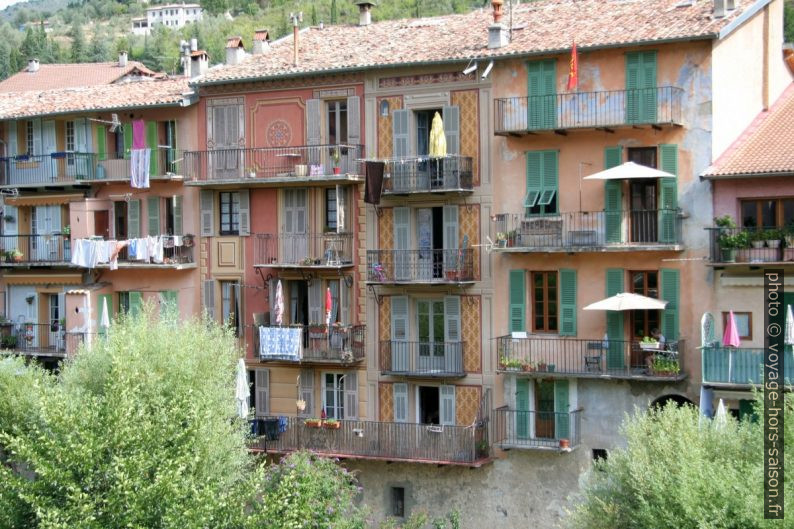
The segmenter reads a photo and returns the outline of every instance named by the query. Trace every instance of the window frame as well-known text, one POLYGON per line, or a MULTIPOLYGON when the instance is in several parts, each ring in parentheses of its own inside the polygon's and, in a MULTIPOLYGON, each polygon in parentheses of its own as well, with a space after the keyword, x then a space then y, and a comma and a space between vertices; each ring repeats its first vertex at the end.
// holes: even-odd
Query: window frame
POLYGON ((531 317, 532 332, 541 333, 559 333, 560 327, 560 313, 559 300, 560 292, 559 273, 555 270, 550 271, 530 271, 530 292, 531 308, 532 312, 531 317), (541 287, 543 294, 541 302, 543 325, 539 327, 536 320, 538 313, 537 309, 538 305, 536 298, 536 276, 542 276, 543 278, 541 287), (548 279, 552 276, 555 276, 555 314, 551 315, 549 311, 549 304, 550 300, 549 291, 549 283, 548 279), (550 318, 555 318, 555 326, 551 329, 550 318))
MULTIPOLYGON (((765 228, 784 228, 786 225, 784 215, 785 210, 784 205, 786 201, 794 201, 794 196, 787 196, 785 197, 763 197, 739 198, 739 212, 740 224, 742 228, 750 228, 754 229, 765 228), (773 202, 775 207, 775 226, 760 226, 762 225, 749 226, 745 225, 744 218, 744 205, 747 204, 755 203, 755 219, 757 221, 763 218, 762 208, 764 202, 773 202)), ((793 218, 790 222, 794 222, 793 218)))
POLYGON ((234 320, 231 325, 235 331, 236 336, 241 336, 243 327, 241 324, 242 302, 240 288, 242 283, 237 279, 220 279, 218 282, 220 290, 221 305, 220 310, 221 325, 226 325, 232 314, 234 315, 234 320), (232 312, 232 299, 234 299, 234 312, 232 312), (232 298, 232 290, 237 290, 234 294, 234 298, 232 298))
POLYGON ((337 371, 326 371, 322 373, 322 409, 326 414, 326 418, 339 420, 343 420, 345 415, 345 379, 346 373, 337 371), (333 408, 334 414, 329 413, 327 398, 329 389, 328 384, 328 376, 333 376, 333 384, 330 389, 333 393, 336 404, 333 408))
POLYGON ((218 191, 219 235, 226 236, 239 236, 240 230, 240 221, 239 217, 240 209, 240 195, 238 191, 218 191), (224 196, 228 196, 229 200, 228 204, 229 208, 229 212, 224 212, 223 208, 224 204, 224 196), (234 199, 236 195, 236 203, 234 199), (223 218, 228 217, 227 220, 223 218), (226 230, 224 228, 226 224, 226 230), (236 204, 236 213, 235 209, 236 204))
MULTIPOLYGON (((748 334, 743 336, 740 332, 738 338, 746 340, 753 340, 752 312, 748 311, 744 311, 738 312, 734 311, 733 313, 735 318, 737 318, 737 331, 739 331, 740 327, 738 324, 738 317, 747 317, 747 326, 748 334)), ((728 311, 722 311, 722 329, 724 330, 727 326, 727 320, 729 316, 730 312, 728 311)))
POLYGON ((345 145, 348 141, 347 118, 348 114, 347 103, 347 99, 331 99, 325 101, 325 115, 326 121, 325 132, 328 145, 345 145), (341 138, 341 132, 344 132, 344 138, 341 138), (333 140, 332 137, 332 120, 333 122, 333 140))
POLYGON ((338 198, 336 194, 337 190, 335 187, 325 188, 324 194, 325 214, 325 231, 334 232, 338 229, 338 198), (330 197, 333 193, 333 198, 330 197), (331 206, 333 203, 333 209, 331 206))
POLYGON ((29 155, 34 155, 37 153, 33 153, 32 150, 34 143, 34 134, 35 136, 34 128, 32 120, 26 120, 25 138, 26 140, 26 153, 29 155))
POLYGON ((75 152, 76 146, 76 138, 75 123, 71 120, 67 120, 65 123, 65 150, 71 153, 75 152))
MULTIPOLYGON (((629 270, 629 292, 638 294, 656 299, 660 299, 661 289, 660 281, 661 275, 659 270, 629 270), (650 274, 656 274, 656 296, 649 295, 648 279, 650 274), (635 274, 644 274, 642 291, 635 290, 634 283, 634 278, 635 274)), ((630 315, 631 339, 638 338, 635 332, 636 326, 636 319, 642 312, 644 323, 643 328, 644 332, 641 338, 646 336, 650 336, 651 329, 655 327, 661 329, 662 323, 661 310, 633 310, 630 315), (656 324, 650 324, 650 312, 656 312, 656 324)))

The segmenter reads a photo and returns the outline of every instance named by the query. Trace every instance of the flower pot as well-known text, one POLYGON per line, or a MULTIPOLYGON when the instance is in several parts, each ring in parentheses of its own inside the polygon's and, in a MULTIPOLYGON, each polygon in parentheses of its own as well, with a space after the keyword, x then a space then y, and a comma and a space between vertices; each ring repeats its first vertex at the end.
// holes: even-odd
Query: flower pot
POLYGON ((500 248, 506 248, 507 246, 507 239, 497 240, 497 247, 500 248))
POLYGON ((320 420, 305 420, 305 425, 310 428, 321 428, 322 426, 322 421, 320 420))
POLYGON ((559 442, 559 446, 561 450, 569 450, 570 448, 570 443, 568 439, 560 439, 559 442))
POLYGON ((336 175, 340 175, 341 173, 341 168, 339 167, 334 167, 333 170, 333 174, 336 175))
POLYGON ((556 368, 556 365, 554 364, 548 364, 547 368, 548 372, 555 372, 556 368))
POLYGON ((329 429, 339 429, 341 428, 341 424, 342 423, 338 422, 333 423, 325 422, 323 425, 324 428, 329 429))
POLYGON ((764 246, 764 242, 766 241, 760 240, 752 240, 751 243, 752 248, 757 249, 763 248, 764 246))
POLYGON ((737 249, 733 248, 721 248, 721 261, 727 263, 732 263, 736 261, 737 249))
POLYGON ((13 262, 17 263, 21 263, 23 259, 23 256, 21 255, 13 255, 12 258, 13 262))
POLYGON ((780 247, 780 240, 768 240, 767 239, 766 244, 768 248, 775 248, 775 249, 780 247))

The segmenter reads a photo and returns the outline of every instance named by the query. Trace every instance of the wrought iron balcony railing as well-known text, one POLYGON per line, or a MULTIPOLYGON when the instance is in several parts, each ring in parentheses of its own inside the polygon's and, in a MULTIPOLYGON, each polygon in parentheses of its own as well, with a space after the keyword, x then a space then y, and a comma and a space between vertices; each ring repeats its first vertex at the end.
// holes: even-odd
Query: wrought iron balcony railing
POLYGON ((387 284, 406 283, 458 283, 475 281, 474 264, 476 248, 459 249, 396 250, 367 250, 367 281, 373 283, 387 284))
POLYGON ((380 341, 380 370, 385 374, 424 377, 462 377, 466 375, 463 366, 464 342, 412 342, 388 340, 380 341))
POLYGON ((325 233, 303 233, 257 234, 255 240, 255 266, 262 267, 341 267, 353 265, 353 233, 323 232, 325 233))
POLYGON ((492 230, 495 250, 522 251, 537 251, 555 249, 566 251, 589 251, 605 249, 625 250, 646 249, 665 249, 682 244, 682 219, 679 210, 664 210, 653 210, 571 212, 534 216, 511 214, 497 214, 492 217, 492 230))
POLYGON ((36 264, 44 264, 49 265, 59 263, 68 263, 71 259, 71 241, 69 235, 61 234, 24 235, 0 235, 0 252, 6 264, 21 264, 25 265, 36 264))
POLYGON ((581 419, 582 409, 569 412, 539 411, 525 411, 510 409, 506 406, 494 410, 494 426, 493 443, 504 448, 514 448, 552 450, 560 450, 561 446, 560 440, 566 440, 569 448, 575 448, 580 445, 581 419))
POLYGON ((448 155, 440 158, 428 157, 413 157, 388 161, 385 166, 385 173, 388 177, 384 180, 383 193, 396 195, 422 193, 463 192, 471 192, 473 188, 473 158, 457 155, 448 155))
POLYGON ((584 128, 609 129, 628 126, 646 125, 657 126, 682 124, 682 103, 684 91, 671 85, 645 89, 581 92, 535 96, 500 98, 495 100, 495 119, 494 130, 497 135, 520 134, 529 132, 563 130, 584 128))
POLYGON ((287 362, 344 364, 362 362, 365 357, 365 325, 317 325, 282 327, 266 325, 264 332, 258 326, 253 327, 253 337, 254 350, 261 361, 266 362, 272 361, 287 362), (283 339, 296 341, 295 347, 284 348, 280 347, 281 336, 270 336, 267 342, 260 341, 260 331, 265 333, 266 339, 268 334, 284 334, 283 339), (293 328, 294 334, 279 331, 293 328), (279 344, 275 347, 270 347, 266 344, 279 344))
POLYGON ((72 346, 76 339, 72 333, 67 333, 64 328, 59 322, 49 323, 13 323, 9 322, 0 324, 0 349, 17 354, 24 354, 38 356, 47 356, 62 357, 74 348, 72 346))
POLYGON ((710 261, 714 264, 750 263, 794 262, 794 234, 787 230, 773 227, 761 228, 726 228, 717 227, 708 229, 710 240, 710 261))
POLYGON ((307 145, 259 148, 220 148, 209 150, 184 152, 183 171, 186 178, 197 183, 206 183, 228 181, 249 180, 253 183, 271 180, 280 183, 292 181, 337 180, 343 177, 362 175, 360 165, 363 149, 361 145, 328 145, 307 145))

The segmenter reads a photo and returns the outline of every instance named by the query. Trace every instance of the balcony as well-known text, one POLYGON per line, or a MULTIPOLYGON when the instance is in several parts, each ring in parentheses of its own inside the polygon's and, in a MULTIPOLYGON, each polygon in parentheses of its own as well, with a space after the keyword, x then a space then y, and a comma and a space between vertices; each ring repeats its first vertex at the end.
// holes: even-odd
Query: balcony
POLYGON ((495 134, 517 136, 542 132, 562 132, 578 129, 612 130, 623 127, 651 126, 656 129, 682 124, 682 103, 684 91, 680 88, 671 86, 662 86, 657 88, 569 93, 536 96, 501 98, 495 100, 495 134))
POLYGON ((253 326, 253 344, 261 362, 280 362, 310 364, 332 364, 345 365, 359 363, 365 359, 365 325, 330 325, 310 325, 286 327, 264 326, 261 332, 259 327, 253 326))
POLYGON ((535 411, 527 411, 511 410, 506 406, 494 410, 494 443, 504 449, 523 449, 552 451, 557 452, 561 451, 560 440, 567 440, 569 449, 574 449, 580 445, 581 419, 582 409, 569 412, 535 411))
POLYGON ((184 151, 183 166, 187 184, 200 186, 224 184, 233 184, 262 187, 281 187, 285 185, 318 183, 322 184, 356 182, 361 181, 360 159, 364 148, 360 145, 303 145, 297 146, 258 148, 228 148, 200 151, 184 151))
POLYGON ((444 426, 408 423, 344 420, 338 422, 339 428, 330 428, 326 425, 309 426, 303 417, 286 417, 286 430, 279 433, 278 418, 262 418, 265 434, 255 439, 251 449, 273 453, 286 453, 299 450, 309 450, 320 455, 332 457, 467 466, 478 467, 489 461, 488 419, 479 421, 473 426, 444 426))
POLYGON ((523 338, 514 338, 510 336, 497 337, 499 372, 531 377, 547 378, 562 377, 624 379, 670 382, 685 379, 685 341, 669 342, 668 350, 661 351, 651 347, 641 346, 639 342, 598 338, 588 339, 530 336, 523 338))
POLYGON ((380 369, 383 375, 391 375, 424 378, 461 378, 466 376, 463 366, 463 356, 464 342, 411 342, 386 340, 380 342, 379 356, 380 360, 380 369))
MULTIPOLYGON (((739 348, 714 346, 702 348, 702 376, 703 384, 719 386, 740 386, 745 387, 762 384, 765 355, 765 350, 761 348, 739 348)), ((786 385, 790 385, 794 380, 794 355, 791 346, 786 345, 783 362, 784 366, 783 376, 786 385)))
POLYGON ((304 233, 256 234, 255 239, 255 267, 264 268, 308 268, 331 269, 353 267, 353 233, 325 232, 323 233, 304 233))
POLYGON ((83 334, 67 332, 60 324, 38 323, 8 323, 0 323, 0 354, 5 353, 42 357, 64 357, 69 353, 76 351, 83 339, 83 334))
MULTIPOLYGON (((86 184, 96 181, 129 181, 131 176, 131 160, 92 153, 71 153, 61 152, 44 155, 20 155, 12 157, 0 158, 0 187, 12 187, 17 188, 47 186, 64 186, 86 184)), ((152 152, 150 164, 150 179, 171 178, 175 172, 177 153, 174 149, 160 149, 152 152)))
POLYGON ((69 235, 57 234, 46 234, 44 235, 6 235, 0 236, 0 250, 4 258, 0 267, 20 267, 39 266, 68 265, 71 259, 71 241, 69 235))
POLYGON ((456 155, 448 155, 442 158, 418 157, 393 160, 386 163, 383 190, 384 196, 395 195, 453 193, 465 194, 473 192, 473 158, 456 155))
MULTIPOLYGON (((194 257, 194 238, 190 236, 183 236, 161 235, 163 242, 163 262, 157 262, 150 258, 144 259, 136 257, 132 252, 130 246, 126 246, 118 252, 117 263, 119 269, 130 268, 146 268, 182 270, 196 268, 196 263, 194 257)), ((108 242, 100 239, 75 239, 74 245, 80 244, 80 242, 87 241, 91 243, 103 243, 108 242)), ((109 268, 110 264, 106 261, 97 263, 97 268, 109 268)))
POLYGON ((794 264, 794 235, 789 234, 785 231, 775 228, 707 228, 710 240, 710 265, 719 267, 766 266, 770 264, 785 265, 794 264))
POLYGON ((497 214, 492 217, 492 227, 495 252, 566 252, 643 251, 682 251, 682 218, 679 210, 635 210, 623 211, 564 212, 557 214, 534 216, 511 214, 497 214))
POLYGON ((461 249, 394 250, 367 250, 367 281, 372 284, 463 284, 475 282, 474 267, 475 249, 471 248, 461 249))

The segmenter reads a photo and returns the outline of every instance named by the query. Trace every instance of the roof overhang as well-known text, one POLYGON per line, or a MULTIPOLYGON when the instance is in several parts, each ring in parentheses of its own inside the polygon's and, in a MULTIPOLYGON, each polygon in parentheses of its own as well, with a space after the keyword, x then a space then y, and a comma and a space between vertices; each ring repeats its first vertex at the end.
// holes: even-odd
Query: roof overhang
POLYGON ((83 277, 81 273, 64 273, 60 274, 48 272, 40 273, 18 274, 6 274, 2 277, 6 285, 80 285, 83 281, 83 277))
POLYGON ((765 172, 747 173, 725 174, 703 174, 699 177, 703 180, 727 180, 748 179, 778 177, 794 177, 794 171, 787 171, 783 172, 765 172))

